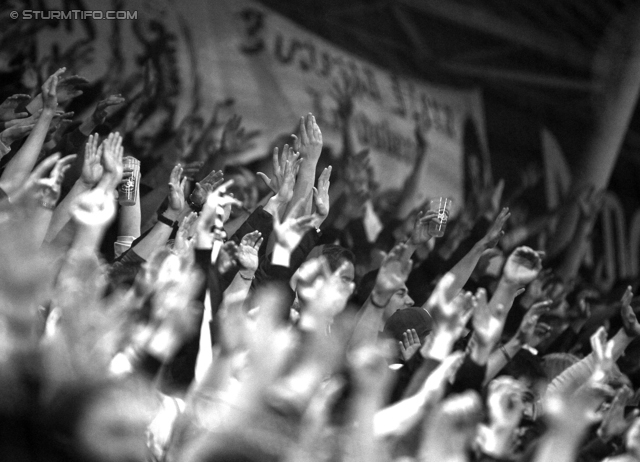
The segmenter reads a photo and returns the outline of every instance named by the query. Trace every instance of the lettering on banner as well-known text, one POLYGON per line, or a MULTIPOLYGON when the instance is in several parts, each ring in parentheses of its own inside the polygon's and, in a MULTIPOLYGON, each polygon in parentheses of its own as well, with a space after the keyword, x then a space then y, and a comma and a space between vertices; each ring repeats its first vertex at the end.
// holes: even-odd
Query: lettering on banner
POLYGON ((261 35, 265 25, 264 16, 264 12, 255 8, 244 8, 238 13, 244 25, 244 34, 242 43, 240 45, 240 49, 243 53, 251 55, 259 53, 265 50, 265 41, 263 36, 261 35))

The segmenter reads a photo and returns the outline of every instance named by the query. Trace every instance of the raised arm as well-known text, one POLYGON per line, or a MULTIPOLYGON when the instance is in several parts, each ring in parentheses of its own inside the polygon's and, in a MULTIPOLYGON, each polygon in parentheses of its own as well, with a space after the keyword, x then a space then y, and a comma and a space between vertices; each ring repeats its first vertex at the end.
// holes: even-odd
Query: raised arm
POLYGON ((502 275, 500 279, 497 287, 491 299, 490 304, 494 308, 501 305, 508 311, 511 309, 514 300, 516 296, 525 290, 526 285, 532 282, 538 275, 542 268, 542 260, 543 252, 537 252, 528 247, 523 246, 515 249, 508 258, 504 266, 502 275))
POLYGON ((402 219, 410 214, 416 197, 416 193, 419 191, 424 168, 428 158, 428 143, 425 134, 417 123, 415 131, 416 145, 416 155, 413 167, 409 176, 405 181, 400 203, 396 207, 395 218, 402 219))
POLYGON ((75 182, 72 188, 62 201, 58 205, 55 210, 45 238, 46 242, 51 242, 71 218, 70 206, 80 194, 90 190, 96 186, 102 177, 103 173, 103 168, 101 164, 101 160, 104 149, 104 145, 98 146, 99 139, 98 135, 91 135, 85 147, 83 167, 80 178, 75 182))
POLYGON ((565 250, 564 258, 556 270, 556 274, 562 278, 565 283, 571 283, 576 277, 590 243, 590 236, 603 201, 603 191, 596 191, 592 188, 586 191, 578 198, 579 212, 579 216, 573 237, 565 250))
POLYGON ((178 219, 185 205, 184 190, 184 185, 186 178, 180 179, 182 171, 182 167, 178 165, 172 170, 169 185, 170 190, 167 210, 159 217, 158 221, 147 235, 142 239, 131 249, 143 259, 147 260, 156 249, 166 244, 174 228, 178 227, 178 219))
POLYGON ((411 270, 411 262, 403 259, 406 248, 406 244, 397 244, 385 258, 380 269, 372 292, 363 305, 353 336, 353 343, 358 344, 363 342, 368 343, 375 341, 385 322, 392 313, 386 309, 395 293, 406 289, 405 282, 411 270))
POLYGON ((65 70, 65 68, 61 68, 48 78, 42 87, 42 99, 43 109, 33 129, 22 147, 9 162, 6 167, 0 178, 0 186, 7 194, 10 197, 26 179, 36 163, 41 150, 50 125, 54 117, 58 102, 56 91, 59 77, 65 70))
POLYGON ((502 228, 503 228, 510 215, 508 208, 503 208, 487 232, 472 248, 449 272, 453 277, 453 281, 449 288, 448 298, 451 299, 464 287, 481 257, 483 252, 496 246, 500 238, 503 234, 502 228))
POLYGON ((287 209, 288 214, 292 208, 292 204, 296 204, 301 200, 305 200, 305 206, 300 213, 307 216, 311 211, 312 204, 311 200, 313 187, 315 182, 315 176, 316 168, 322 149, 323 144, 321 131, 312 114, 308 114, 305 119, 303 116, 300 120, 300 147, 299 151, 303 160, 298 175, 292 199, 287 209))

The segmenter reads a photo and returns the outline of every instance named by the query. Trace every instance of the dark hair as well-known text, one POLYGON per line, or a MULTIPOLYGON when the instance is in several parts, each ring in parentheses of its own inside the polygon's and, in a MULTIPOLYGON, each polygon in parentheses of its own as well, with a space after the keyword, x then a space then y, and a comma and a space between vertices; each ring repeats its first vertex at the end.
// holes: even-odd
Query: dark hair
POLYGON ((501 371, 499 375, 508 375, 517 379, 522 377, 531 379, 535 381, 543 379, 545 380, 549 379, 538 358, 526 350, 520 350, 513 358, 501 371))
POLYGON ((331 270, 336 271, 340 266, 344 260, 348 261, 355 265, 355 256, 352 251, 346 248, 339 245, 327 244, 322 248, 321 255, 325 257, 328 263, 331 270))
POLYGON ((357 286, 353 297, 353 301, 361 307, 366 301, 373 290, 379 270, 380 269, 376 269, 368 272, 361 278, 357 286))

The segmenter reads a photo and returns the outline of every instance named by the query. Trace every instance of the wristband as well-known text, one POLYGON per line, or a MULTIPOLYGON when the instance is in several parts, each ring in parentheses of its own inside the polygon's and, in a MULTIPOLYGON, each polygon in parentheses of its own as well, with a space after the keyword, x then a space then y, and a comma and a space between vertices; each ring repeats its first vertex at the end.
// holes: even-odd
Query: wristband
POLYGON ((502 353, 507 361, 508 362, 510 362, 512 359, 509 355, 504 345, 500 345, 500 347, 499 348, 502 353))
POLYGON ((238 273, 243 280, 248 281, 253 281, 251 280, 255 279, 255 275, 251 277, 246 277, 239 271, 238 273))
POLYGON ((173 221, 166 217, 162 214, 158 214, 158 221, 174 229, 175 230, 177 230, 179 226, 179 222, 177 221, 173 221))
POLYGON ((370 299, 371 302, 374 307, 381 309, 386 307, 388 303, 388 301, 386 304, 382 305, 375 302, 373 293, 372 292, 370 299))

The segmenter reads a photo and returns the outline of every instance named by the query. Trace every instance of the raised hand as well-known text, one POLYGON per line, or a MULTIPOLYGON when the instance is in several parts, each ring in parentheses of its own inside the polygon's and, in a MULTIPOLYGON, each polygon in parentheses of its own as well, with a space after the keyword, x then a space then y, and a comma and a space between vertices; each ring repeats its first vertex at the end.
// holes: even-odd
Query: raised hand
POLYGON ((3 102, 0 105, 0 122, 8 122, 17 119, 25 118, 30 115, 26 112, 15 112, 16 109, 30 100, 30 96, 25 94, 16 94, 9 97, 3 102))
POLYGON ((287 218, 282 223, 277 215, 273 215, 274 221, 273 233, 277 244, 291 253, 297 247, 305 233, 309 230, 313 228, 315 219, 314 215, 302 216, 295 218, 304 210, 306 200, 302 199, 292 208, 287 218))
POLYGON ((631 290, 631 286, 628 286, 621 300, 621 316, 623 324, 623 328, 626 334, 631 337, 636 337, 640 335, 640 324, 631 305, 631 301, 633 298, 633 293, 631 290))
POLYGON ((522 417, 524 409, 524 404, 522 399, 526 389, 520 382, 508 376, 504 376, 494 379, 489 385, 487 403, 491 425, 499 429, 506 429, 515 430, 518 426, 522 417))
POLYGON ((527 246, 522 246, 515 249, 508 258, 504 267, 502 276, 505 281, 515 286, 521 287, 525 286, 534 280, 542 269, 542 252, 537 252, 527 246))
POLYGON ((220 274, 224 274, 228 272, 237 267, 237 258, 238 248, 237 244, 233 241, 229 240, 224 243, 221 248, 216 262, 217 269, 220 274))
POLYGON ((345 308, 348 298, 353 292, 355 286, 353 282, 344 283, 341 276, 349 262, 345 262, 332 273, 325 258, 321 257, 306 263, 300 268, 296 288, 299 299, 304 303, 303 317, 311 316, 324 321, 328 321, 345 308))
POLYGON ((170 192, 168 197, 169 207, 167 212, 172 214, 171 218, 175 219, 181 212, 185 205, 184 187, 186 183, 186 178, 180 179, 183 170, 182 165, 178 164, 172 169, 170 176, 169 185, 170 192))
POLYGON ((601 326, 591 337, 590 340, 595 361, 594 371, 590 381, 597 384, 604 384, 614 368, 613 353, 613 342, 607 342, 607 333, 605 328, 601 326))
POLYGON ((475 299, 476 305, 473 314, 474 340, 482 347, 491 348, 499 341, 503 329, 507 311, 504 306, 500 305, 493 307, 487 301, 486 292, 482 287, 477 291, 475 299))
POLYGON ((600 438, 605 441, 609 441, 613 438, 624 434, 631 425, 639 413, 638 409, 635 409, 625 417, 625 407, 633 395, 633 391, 628 386, 623 386, 616 394, 609 408, 606 412, 597 433, 600 438))
POLYGON ((65 172, 70 168, 71 164, 75 159, 77 155, 73 154, 60 159, 56 162, 48 178, 44 178, 37 181, 39 199, 42 206, 48 208, 54 208, 60 196, 61 191, 61 187, 65 172))
POLYGON ((303 158, 315 163, 319 159, 323 145, 322 134, 320 129, 316 122, 315 117, 310 113, 305 117, 301 117, 299 129, 300 147, 299 151, 303 158))
POLYGON ((500 212, 496 218, 494 222, 487 232, 482 241, 487 249, 495 247, 498 243, 500 239, 504 234, 503 229, 507 221, 510 216, 509 208, 505 206, 500 212))
POLYGON ((42 99, 44 111, 45 110, 55 111, 59 103, 57 95, 57 89, 59 81, 59 76, 66 71, 66 68, 61 68, 48 78, 44 83, 41 88, 42 92, 42 99))
POLYGON ((84 159, 80 179, 87 187, 92 188, 99 182, 102 177, 104 169, 101 162, 104 149, 104 144, 98 146, 99 139, 99 135, 95 134, 89 136, 88 140, 85 146, 84 159))
POLYGON ((353 113, 354 105, 354 101, 360 92, 356 78, 351 77, 347 72, 342 72, 339 80, 337 79, 332 82, 332 86, 330 90, 330 94, 336 102, 338 115, 343 122, 349 120, 353 113))
POLYGON ((103 124, 110 112, 110 108, 114 106, 119 105, 125 102, 125 98, 120 94, 115 95, 111 95, 104 99, 98 102, 95 110, 92 115, 92 121, 96 126, 103 124))
POLYGON ((7 128, 0 133, 0 140, 4 145, 8 147, 15 142, 29 135, 35 124, 19 125, 16 124, 11 127, 7 128))
POLYGON ((330 184, 330 178, 332 167, 330 166, 323 170, 318 180, 318 187, 313 187, 313 194, 315 209, 314 211, 316 218, 315 226, 319 228, 329 214, 330 206, 329 190, 330 184))
POLYGON ((429 233, 429 224, 431 221, 438 222, 438 212, 430 210, 426 212, 420 211, 417 215, 412 233, 409 239, 409 244, 417 246, 423 245, 433 238, 429 233))
POLYGON ((548 268, 541 271, 538 275, 535 280, 528 284, 524 294, 521 299, 521 304, 525 307, 530 307, 535 303, 543 300, 548 297, 547 291, 548 291, 550 281, 553 276, 552 270, 548 268))
POLYGON ((406 248, 406 244, 400 243, 393 247, 384 259, 378 273, 373 291, 371 295, 374 306, 385 306, 389 301, 393 294, 403 287, 411 271, 412 265, 411 261, 403 258, 406 248))
POLYGON ((478 198, 479 214, 484 215, 492 219, 499 210, 501 200, 504 188, 504 181, 502 178, 495 187, 485 188, 480 194, 478 198))
POLYGON ((221 149, 225 155, 238 153, 252 149, 255 145, 251 141, 260 133, 257 131, 245 132, 245 128, 241 126, 242 119, 239 115, 235 115, 225 124, 221 140, 221 149))
POLYGON ((409 360, 421 347, 421 343, 418 335, 415 329, 407 329, 403 334, 402 341, 399 341, 399 346, 402 357, 405 362, 409 360))
POLYGON ((86 192, 78 196, 72 206, 71 214, 75 222, 86 227, 104 227, 114 219, 116 211, 116 207, 113 194, 100 189, 96 189, 86 192))
POLYGON ((198 219, 197 213, 191 212, 183 218, 176 234, 173 250, 177 255, 184 255, 191 251, 193 241, 190 238, 195 224, 198 219))
POLYGON ((535 304, 526 312, 516 334, 516 337, 521 345, 527 345, 534 348, 551 333, 551 328, 547 323, 539 323, 539 317, 548 312, 549 312, 552 302, 551 300, 546 300, 535 304))
POLYGON ((103 176, 98 185, 104 189, 114 190, 121 181, 123 173, 123 157, 122 138, 118 132, 108 134, 110 135, 102 142, 102 151, 101 164, 103 168, 103 176))
POLYGON ((274 148, 272 157, 273 165, 273 179, 261 172, 256 173, 276 195, 280 194, 282 201, 290 201, 293 194, 293 187, 295 184, 295 178, 303 160, 300 157, 300 153, 295 151, 293 147, 285 144, 279 160, 278 155, 278 147, 274 148))
POLYGON ((222 208, 234 205, 238 206, 242 205, 240 201, 227 194, 227 188, 233 184, 234 180, 230 180, 225 182, 216 188, 210 193, 208 194, 207 199, 203 208, 202 214, 213 214, 217 212, 218 208, 222 208))
MULTIPOLYGON (((13 119, 8 121, 4 123, 5 128, 9 128, 18 125, 20 126, 25 125, 35 125, 42 113, 42 109, 39 109, 27 117, 13 119)), ((54 117, 58 116, 57 112, 54 117)))
POLYGON ((505 375, 494 380, 489 384, 488 391, 487 406, 489 414, 489 425, 483 428, 481 443, 484 452, 493 456, 502 458, 508 456, 512 453, 515 432, 519 425, 522 418, 525 406, 522 398, 526 390, 520 382, 505 375))
POLYGON ((208 195, 224 183, 223 172, 214 170, 207 175, 204 179, 196 183, 194 189, 189 197, 190 201, 197 207, 203 207, 208 195))
POLYGON ((241 269, 240 270, 245 277, 252 277, 258 267, 259 262, 258 251, 263 241, 260 231, 254 231, 245 235, 238 246, 236 257, 241 269))
POLYGON ((83 94, 83 91, 78 88, 89 84, 88 80, 83 77, 75 75, 76 76, 70 76, 59 80, 57 87, 57 99, 59 104, 63 104, 83 94))
POLYGON ((473 312, 473 308, 476 303, 472 294, 468 292, 456 294, 452 294, 450 289, 455 281, 455 276, 451 273, 446 273, 439 281, 426 304, 427 309, 436 322, 437 330, 441 330, 457 337, 461 332, 473 312))

